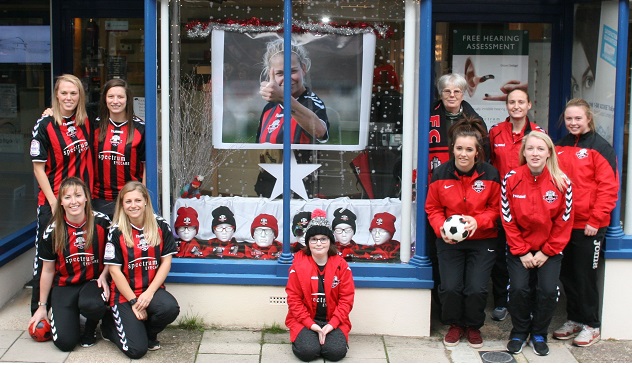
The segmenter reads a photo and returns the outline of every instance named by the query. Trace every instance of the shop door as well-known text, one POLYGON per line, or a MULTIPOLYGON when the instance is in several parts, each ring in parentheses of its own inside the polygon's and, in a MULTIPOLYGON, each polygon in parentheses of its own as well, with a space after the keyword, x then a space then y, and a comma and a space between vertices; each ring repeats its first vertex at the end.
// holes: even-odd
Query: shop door
MULTIPOLYGON (((70 73, 80 78, 86 91, 87 106, 90 112, 97 112, 101 88, 109 80, 115 78, 125 79, 130 86, 136 103, 144 97, 144 21, 142 11, 143 1, 135 0, 123 4, 113 1, 101 1, 89 2, 90 9, 85 8, 88 2, 72 2, 68 4, 64 1, 59 1, 57 9, 62 20, 58 37, 61 51, 58 57, 54 57, 54 74, 70 73)), ((138 115, 140 108, 135 108, 138 115)))

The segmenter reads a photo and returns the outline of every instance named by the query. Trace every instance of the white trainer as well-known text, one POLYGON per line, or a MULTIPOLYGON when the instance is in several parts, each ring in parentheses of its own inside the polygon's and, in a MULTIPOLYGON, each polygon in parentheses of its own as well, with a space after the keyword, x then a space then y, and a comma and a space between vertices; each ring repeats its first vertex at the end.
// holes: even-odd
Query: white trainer
POLYGON ((582 329, 573 341, 573 345, 581 347, 587 347, 592 345, 600 340, 600 329, 591 327, 585 324, 582 329))

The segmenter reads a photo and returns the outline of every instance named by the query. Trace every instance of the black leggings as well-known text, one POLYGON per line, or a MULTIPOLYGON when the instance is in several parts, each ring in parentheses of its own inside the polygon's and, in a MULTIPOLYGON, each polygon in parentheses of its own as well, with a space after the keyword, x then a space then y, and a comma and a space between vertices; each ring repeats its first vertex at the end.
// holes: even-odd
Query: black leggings
MULTIPOLYGON (((317 333, 305 327, 300 331, 292 345, 293 353, 301 360, 305 362, 309 362, 321 356, 328 361, 338 361, 342 359, 346 356, 348 346, 346 338, 341 329, 337 328, 327 334, 325 344, 321 345, 317 333)), ((327 322, 315 321, 322 328, 327 322)))
POLYGON ((103 323, 102 331, 105 337, 110 340, 126 355, 132 359, 138 359, 144 356, 148 350, 148 339, 157 339, 157 335, 176 319, 179 314, 180 308, 175 298, 164 289, 160 288, 154 295, 147 309, 148 318, 144 321, 138 320, 131 307, 129 302, 113 305, 111 308, 112 315, 105 316, 103 323))
POLYGON ((54 343, 60 350, 65 352, 72 351, 79 341, 81 336, 80 329, 80 314, 87 318, 86 327, 96 328, 96 324, 101 320, 107 311, 108 307, 102 296, 103 291, 98 286, 96 281, 90 281, 82 284, 67 286, 53 286, 51 293, 51 328, 54 343), (91 320, 91 324, 87 322, 91 320))
MULTIPOLYGON (((32 295, 31 298, 31 314, 32 316, 39 307, 38 303, 40 300, 40 279, 42 267, 38 256, 39 252, 38 246, 44 231, 50 223, 52 216, 51 206, 47 204, 45 205, 38 206, 37 213, 37 221, 35 245, 35 255, 33 265, 32 295)), ((50 296, 45 300, 50 304, 50 296)), ((48 310, 51 307, 47 307, 48 310)))

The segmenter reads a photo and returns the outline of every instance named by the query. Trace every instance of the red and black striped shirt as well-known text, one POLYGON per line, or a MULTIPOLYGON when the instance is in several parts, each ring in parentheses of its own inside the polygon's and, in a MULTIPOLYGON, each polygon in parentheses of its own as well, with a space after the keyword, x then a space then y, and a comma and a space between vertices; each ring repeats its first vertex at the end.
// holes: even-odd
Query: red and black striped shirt
MULTIPOLYGON (((283 144, 284 120, 284 112, 283 105, 279 103, 268 103, 264 108, 260 120, 259 127, 256 138, 258 143, 268 143, 283 144)), ((329 123, 325 106, 321 99, 314 93, 310 89, 306 88, 305 92, 297 98, 298 102, 312 111, 326 124, 327 132, 329 129, 329 123)), ((291 144, 304 144, 319 143, 316 139, 305 131, 293 117, 291 120, 291 144)), ((326 141, 329 139, 328 131, 325 136, 319 140, 326 141)))
MULTIPOLYGON (((83 125, 77 126, 74 115, 69 118, 64 118, 62 125, 57 124, 52 117, 45 116, 38 120, 33 129, 30 150, 31 162, 44 162, 49 182, 55 196, 57 196, 62 180, 70 176, 80 177, 90 189, 92 189, 93 167, 91 144, 92 131, 90 123, 87 117, 83 125)), ((41 188, 38 197, 38 205, 48 204, 45 196, 41 188)))
MULTIPOLYGON (((177 253, 177 248, 174 237, 168 223, 162 217, 155 215, 158 225, 160 240, 160 245, 150 246, 144 237, 143 229, 132 225, 133 248, 128 247, 117 225, 112 226, 109 232, 104 258, 105 264, 120 266, 122 272, 136 296, 141 295, 150 285, 157 273, 163 257, 177 253)), ((113 280, 111 286, 110 305, 127 302, 127 299, 119 292, 113 280)), ((160 288, 165 288, 163 283, 160 288)))
MULTIPOLYGON (((102 199, 108 201, 114 201, 125 184, 130 181, 142 181, 145 158, 145 123, 135 115, 130 122, 116 123, 110 120, 106 131, 95 128, 93 145, 95 158, 94 185, 92 196, 95 199, 102 199), (128 143, 128 134, 131 122, 134 126, 134 133, 131 143, 128 143), (99 143, 99 137, 102 133, 106 134, 104 140, 99 143)), ((100 123, 98 118, 96 124, 100 123)))
POLYGON ((48 226, 44 233, 38 249, 39 257, 42 261, 55 261, 55 274, 53 282, 53 286, 66 286, 80 284, 92 280, 97 279, 102 272, 104 267, 103 259, 108 230, 111 222, 107 215, 93 211, 94 219, 94 228, 92 242, 89 248, 86 246, 85 231, 85 222, 80 226, 76 226, 66 221, 66 231, 68 242, 61 255, 53 249, 53 235, 54 223, 48 226))

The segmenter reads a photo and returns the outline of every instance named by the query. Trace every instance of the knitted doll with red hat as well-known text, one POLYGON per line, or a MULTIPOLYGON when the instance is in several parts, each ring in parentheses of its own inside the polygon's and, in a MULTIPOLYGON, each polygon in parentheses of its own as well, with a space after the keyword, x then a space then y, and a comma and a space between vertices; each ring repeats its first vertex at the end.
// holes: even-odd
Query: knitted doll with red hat
POLYGON ((180 207, 177 211, 177 216, 174 227, 179 238, 178 243, 178 252, 175 257, 203 257, 210 253, 207 245, 202 245, 194 238, 199 230, 198 212, 194 208, 190 207, 180 207))
POLYGON ((282 252, 282 244, 275 239, 278 235, 278 223, 276 218, 269 214, 259 214, 253 221, 251 225, 251 234, 254 239, 254 243, 245 246, 245 258, 266 260, 271 259, 277 259, 282 252))
POLYGON ((236 229, 236 223, 234 214, 227 206, 220 206, 212 211, 212 230, 216 237, 210 240, 209 243, 212 248, 211 258, 243 258, 244 254, 237 242, 233 237, 236 229))
POLYGON ((194 177, 191 183, 185 185, 181 191, 181 197, 184 198, 194 198, 194 197, 199 199, 201 195, 200 191, 200 187, 204 178, 201 174, 194 177))
POLYGON ((382 212, 374 215, 369 228, 374 245, 361 245, 361 248, 364 252, 362 259, 369 261, 394 261, 399 258, 400 242, 396 240, 392 239, 396 231, 395 225, 396 217, 388 212, 382 212))

